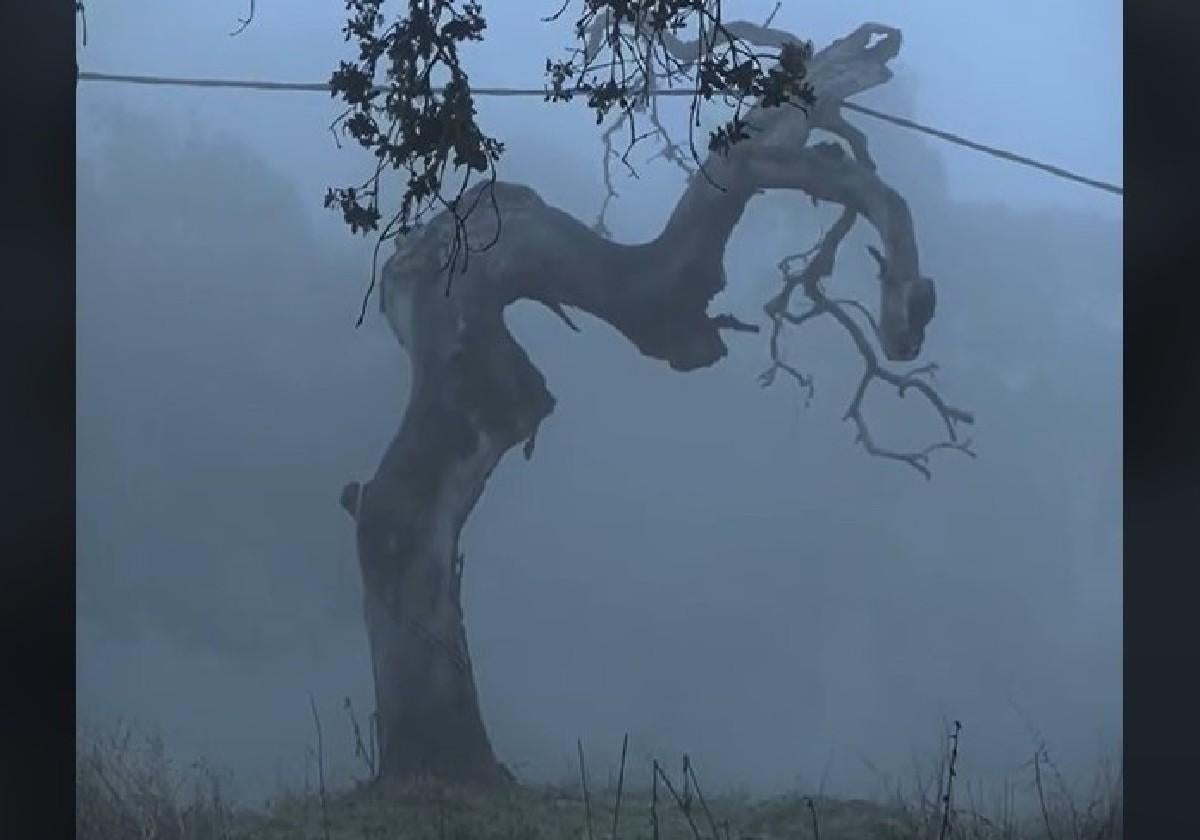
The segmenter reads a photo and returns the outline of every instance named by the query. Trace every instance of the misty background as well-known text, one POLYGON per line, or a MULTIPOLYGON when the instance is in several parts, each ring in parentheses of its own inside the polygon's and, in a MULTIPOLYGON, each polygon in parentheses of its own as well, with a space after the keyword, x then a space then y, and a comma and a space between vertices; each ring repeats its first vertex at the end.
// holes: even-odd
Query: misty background
MULTIPOLYGON (((963 720, 962 774, 993 779, 1016 773, 1042 734, 1067 774, 1085 774, 1121 740, 1121 199, 850 113, 868 136, 882 176, 911 202, 925 272, 938 282, 939 308, 924 349, 947 399, 976 413, 976 459, 936 457, 934 480, 863 454, 841 416, 861 369, 849 339, 825 323, 790 338, 789 359, 818 378, 812 406, 783 382, 764 392, 755 378, 767 365, 765 336, 730 335, 731 356, 715 368, 681 375, 642 357, 606 325, 580 315, 581 336, 532 305, 513 307, 508 320, 559 400, 530 462, 507 456, 464 532, 466 620, 484 714, 499 756, 526 779, 570 778, 578 736, 598 768, 615 759, 626 730, 635 756, 692 754, 707 783, 770 791, 800 785, 863 794, 936 751, 943 720, 963 720)), ((354 768, 343 697, 365 716, 372 694, 351 521, 336 503, 344 482, 367 479, 403 415, 408 363, 372 304, 365 326, 353 328, 370 267, 370 246, 320 205, 326 187, 361 181, 369 161, 330 137, 336 103, 319 94, 149 88, 84 82, 79 85, 77 183, 78 711, 85 720, 122 716, 156 726, 181 759, 203 755, 234 772, 244 796, 260 798, 303 779, 314 695, 336 777, 354 768)), ((823 45, 869 19, 901 27, 905 37, 895 80, 856 101, 1117 183, 1121 182, 1121 21, 1118 3, 901 4, 841 2, 785 3, 774 23, 823 45)), ((244 2, 90 4, 82 70, 321 82, 349 49, 341 40, 342 3, 305 6, 260 0, 255 25, 230 39, 244 2)), ((584 108, 529 99, 480 100, 483 125, 508 144, 501 174, 589 222, 602 199, 599 135, 584 108)), ((729 290, 712 306, 760 323, 782 256, 809 247, 836 214, 795 193, 757 198, 729 245, 729 290)), ((490 3, 488 40, 466 53, 476 85, 538 86, 544 59, 569 43, 568 25, 537 22, 551 7, 490 3)), ((653 237, 682 189, 682 176, 660 160, 619 181, 609 225, 624 242, 653 237)), ((900 444, 933 440, 936 416, 881 389, 868 402, 876 437, 900 444)), ((876 281, 863 222, 839 255, 836 287, 867 297, 876 281)), ((774 2, 743 2, 730 15, 764 20, 774 2)))

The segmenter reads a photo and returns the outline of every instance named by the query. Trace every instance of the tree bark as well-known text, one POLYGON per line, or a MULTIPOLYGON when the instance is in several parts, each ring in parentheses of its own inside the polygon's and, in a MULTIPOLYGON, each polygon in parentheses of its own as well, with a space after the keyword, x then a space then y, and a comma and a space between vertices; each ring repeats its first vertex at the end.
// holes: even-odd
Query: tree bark
POLYGON ((879 329, 884 353, 895 360, 914 357, 924 326, 909 319, 908 299, 920 282, 915 237, 907 205, 876 175, 861 134, 851 133, 851 155, 831 145, 805 146, 812 126, 843 135, 851 132, 837 110, 841 99, 891 78, 886 64, 899 50, 899 31, 869 24, 816 54, 809 67, 819 104, 810 116, 790 106, 752 114, 759 131, 725 157, 710 156, 703 175, 692 178, 662 233, 651 242, 635 245, 615 244, 543 201, 528 187, 502 183, 479 187, 464 200, 482 199, 467 221, 468 242, 480 244, 499 236, 492 248, 471 254, 465 272, 455 274, 448 294, 444 264, 455 229, 449 216, 440 216, 399 243, 381 274, 380 306, 411 361, 412 393, 399 430, 366 488, 348 484, 341 501, 355 519, 377 705, 383 779, 400 779, 425 773, 452 781, 492 785, 512 780, 495 756, 482 720, 468 649, 459 594, 462 569, 460 531, 503 454, 521 442, 530 458, 537 430, 556 404, 541 376, 502 320, 505 307, 520 299, 541 302, 573 326, 563 307, 581 309, 617 328, 644 355, 682 372, 711 365, 726 355, 721 330, 746 327, 728 316, 709 316, 707 306, 725 284, 723 261, 726 244, 751 197, 766 189, 795 189, 851 209, 874 225, 883 244, 879 329))

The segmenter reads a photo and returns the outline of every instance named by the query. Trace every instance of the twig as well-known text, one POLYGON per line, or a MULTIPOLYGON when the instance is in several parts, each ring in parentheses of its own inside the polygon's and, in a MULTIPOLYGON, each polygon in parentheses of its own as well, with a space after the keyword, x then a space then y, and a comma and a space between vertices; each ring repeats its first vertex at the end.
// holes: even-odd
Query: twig
POLYGON ((253 21, 256 10, 256 0, 249 0, 249 10, 246 18, 238 18, 238 26, 233 32, 229 33, 231 38, 237 36, 244 32, 253 21))
POLYGON ((876 344, 879 340, 879 325, 859 302, 829 298, 820 283, 832 274, 839 245, 854 225, 858 213, 847 207, 828 232, 822 234, 816 245, 804 252, 786 257, 778 266, 783 276, 783 290, 765 305, 765 313, 774 321, 769 346, 772 365, 758 378, 763 387, 770 386, 781 371, 793 378, 807 393, 807 400, 811 400, 814 386, 811 378, 784 361, 780 345, 781 332, 785 323, 796 328, 822 315, 829 315, 848 333, 864 363, 864 371, 843 419, 855 423, 856 439, 870 455, 909 464, 927 479, 933 477, 927 462, 933 452, 949 448, 975 458, 970 439, 959 439, 958 425, 974 423, 970 413, 947 404, 929 381, 937 369, 936 365, 926 364, 905 373, 899 373, 884 367, 874 346, 861 325, 849 314, 848 308, 865 316, 876 344), (946 429, 946 438, 921 450, 901 453, 875 444, 863 411, 863 402, 870 384, 877 380, 893 387, 902 399, 910 389, 919 392, 937 413, 946 429), (790 311, 791 297, 797 289, 802 289, 810 304, 808 309, 797 315, 790 311), (792 263, 804 263, 802 270, 793 271, 792 263))
POLYGON ((589 840, 593 840, 591 807, 587 781, 586 768, 581 738, 577 742, 579 762, 582 790, 584 798, 587 835, 589 840))
POLYGON ((690 813, 691 809, 691 788, 690 783, 691 769, 689 756, 685 753, 682 758, 682 783, 683 789, 681 801, 681 806, 685 813, 690 813))
POLYGON ((689 771, 691 775, 692 785, 696 792, 697 798, 708 821, 713 834, 714 840, 719 840, 718 828, 711 812, 704 797, 694 770, 694 765, 689 763, 689 771))
POLYGON ((347 696, 344 701, 344 707, 347 711, 350 718, 355 744, 355 755, 364 761, 370 774, 370 778, 374 780, 377 776, 375 757, 373 732, 368 735, 370 742, 370 748, 364 743, 360 727, 352 705, 351 699, 347 696))
MULTIPOLYGON (((937 368, 931 363, 902 374, 885 368, 863 330, 845 310, 840 302, 827 297, 820 284, 821 280, 831 274, 837 246, 853 225, 856 213, 848 209, 816 248, 798 256, 804 258, 811 256, 802 272, 792 275, 788 264, 797 257, 789 257, 779 264, 784 276, 785 290, 768 304, 767 313, 797 326, 820 314, 830 314, 850 336, 865 364, 864 373, 843 419, 855 422, 857 440, 870 455, 907 463, 928 479, 933 475, 927 466, 930 454, 941 449, 954 449, 974 458, 970 440, 959 440, 957 428, 959 423, 973 423, 974 417, 969 413, 948 405, 929 382, 937 368), (893 387, 902 399, 909 389, 917 390, 936 411, 946 427, 947 438, 920 451, 900 452, 884 448, 875 444, 862 409, 864 397, 871 382, 878 380, 893 387), (811 304, 810 309, 798 316, 788 312, 788 301, 793 289, 802 287, 811 304)), ((878 336, 878 326, 869 318, 872 329, 878 336)))
POLYGON ((627 752, 628 740, 628 733, 626 733, 623 739, 619 772, 617 784, 616 795, 611 834, 612 840, 616 840, 619 815, 621 806, 623 787, 623 783, 627 752))
POLYGON ((660 840, 660 832, 659 821, 657 812, 658 794, 658 786, 659 768, 657 760, 653 760, 652 765, 652 777, 651 804, 650 815, 652 830, 652 840, 660 840))
POLYGON ((1102 796, 1107 799, 1107 812, 1104 822, 1096 831, 1095 840, 1119 836, 1116 826, 1119 810, 1122 806, 1120 789, 1122 788, 1124 775, 1123 770, 1124 764, 1122 755, 1120 768, 1117 772, 1116 779, 1106 780, 1108 788, 1102 796), (1113 797, 1112 789, 1115 784, 1119 793, 1113 797))
POLYGON ((1038 795, 1041 813, 1048 840, 1057 840, 1056 836, 1053 830, 1045 795, 1041 769, 1041 753, 1043 748, 1039 746, 1039 749, 1034 753, 1033 762, 1035 777, 1035 784, 1038 795))
POLYGON ((806 806, 810 813, 813 835, 815 840, 820 840, 819 823, 814 801, 812 797, 806 797, 806 806))
POLYGON ((317 753, 316 753, 318 772, 319 793, 322 812, 322 818, 323 832, 325 840, 329 840, 330 832, 327 805, 327 800, 323 760, 323 737, 321 724, 314 698, 310 691, 309 698, 317 736, 317 753))
POLYGON ((1043 741, 1042 746, 1043 760, 1053 775, 1058 787, 1060 795, 1065 801, 1070 812, 1072 835, 1073 840, 1080 840, 1080 819, 1074 796, 1061 771, 1050 755, 1049 747, 1043 741))
POLYGON ((945 792, 943 796, 943 815, 939 840, 944 840, 949 834, 952 811, 953 784, 957 773, 957 764, 960 732, 962 728, 961 722, 956 720, 951 738, 951 750, 947 771, 945 792))

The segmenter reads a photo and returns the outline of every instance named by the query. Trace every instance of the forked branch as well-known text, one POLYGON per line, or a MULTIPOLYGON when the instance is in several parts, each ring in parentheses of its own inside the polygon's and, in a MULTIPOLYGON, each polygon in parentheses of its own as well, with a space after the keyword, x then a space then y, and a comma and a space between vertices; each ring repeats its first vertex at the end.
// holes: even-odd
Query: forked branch
POLYGON ((759 378, 765 388, 773 383, 778 372, 783 372, 796 380, 811 400, 814 387, 812 377, 803 373, 784 360, 780 346, 780 337, 784 324, 798 327, 822 315, 829 315, 846 331, 864 363, 864 371, 843 418, 855 424, 856 439, 870 455, 908 464, 928 479, 932 475, 928 465, 930 454, 940 450, 956 450, 974 458, 969 439, 960 439, 958 425, 973 423, 972 414, 947 403, 932 384, 937 363, 927 363, 901 374, 881 363, 876 347, 880 340, 879 326, 870 312, 859 301, 830 298, 822 287, 822 281, 831 276, 838 247, 855 223, 858 214, 847 208, 828 232, 808 251, 786 257, 779 265, 783 283, 782 291, 766 305, 765 310, 772 323, 770 350, 772 364, 759 378), (944 439, 917 451, 902 451, 877 445, 864 413, 863 404, 868 388, 874 380, 892 387, 902 399, 911 388, 921 394, 937 413, 947 431, 944 439), (809 305, 804 311, 795 314, 791 309, 792 294, 798 289, 803 291, 809 305), (857 312, 867 323, 870 333, 850 315, 857 312), (791 267, 797 262, 804 266, 798 271, 791 267))

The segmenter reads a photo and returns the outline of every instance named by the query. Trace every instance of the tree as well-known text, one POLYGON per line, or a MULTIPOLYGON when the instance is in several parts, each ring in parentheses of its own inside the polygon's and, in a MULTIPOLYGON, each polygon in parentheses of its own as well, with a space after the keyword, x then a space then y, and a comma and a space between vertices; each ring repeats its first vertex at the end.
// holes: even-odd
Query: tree
POLYGON ((725 283, 724 249, 749 200, 766 190, 796 190, 842 208, 841 215, 813 248, 781 261, 781 289, 766 305, 772 363, 761 379, 765 387, 782 374, 811 392, 812 380, 780 355, 781 331, 827 315, 845 329, 865 367, 846 414, 867 453, 907 464, 929 477, 929 455, 940 448, 971 452, 958 430, 972 415, 946 403, 932 384, 932 363, 901 372, 887 363, 915 361, 936 308, 933 281, 921 275, 913 224, 906 202, 876 174, 865 135, 843 118, 842 100, 887 81, 902 38, 894 28, 868 23, 816 53, 793 35, 761 24, 721 21, 719 4, 707 2, 587 2, 575 28, 580 44, 573 62, 547 62, 549 100, 585 94, 599 124, 616 112, 604 134, 606 175, 616 131, 629 131, 630 145, 652 135, 691 176, 665 228, 651 241, 628 246, 608 240, 601 216, 592 228, 543 202, 532 188, 497 181, 494 168, 504 146, 476 125, 469 82, 458 61, 457 43, 481 38, 485 23, 478 3, 409 2, 407 13, 386 26, 379 0, 348 0, 347 40, 359 41, 360 62, 342 64, 330 84, 348 105, 342 127, 378 158, 378 167, 362 188, 331 190, 327 198, 355 231, 379 229, 379 177, 391 166, 409 176, 400 211, 383 227, 379 242, 395 239, 395 250, 382 266, 378 304, 412 363, 412 389, 400 428, 370 481, 345 486, 341 502, 355 522, 375 685, 383 779, 394 780, 425 773, 460 782, 498 784, 512 778, 496 759, 480 714, 460 599, 464 561, 460 532, 502 456, 519 443, 531 458, 538 428, 555 407, 545 380, 506 328, 502 311, 517 300, 541 302, 574 329, 567 308, 580 309, 614 326, 644 355, 684 372, 716 364, 726 353, 724 331, 758 332, 758 327, 706 311, 725 283), (863 397, 873 382, 922 395, 945 426, 946 438, 921 451, 900 452, 876 443, 863 413, 863 397), (659 123, 655 103, 663 80, 690 79, 693 115, 713 98, 725 97, 735 111, 730 121, 712 133, 703 158, 689 134, 688 156, 659 123), (878 232, 879 297, 875 309, 826 291, 839 244, 861 216, 878 232), (453 171, 466 172, 453 196, 442 194, 442 178, 453 171), (808 142, 813 129, 824 129, 847 144, 808 142), (451 79, 440 89, 430 81, 438 63, 451 79), (386 85, 374 85, 379 62, 387 58, 386 85), (649 118, 653 130, 640 135, 633 124, 649 118), (700 33, 691 41, 680 34, 691 23, 700 33), (488 177, 470 186, 471 172, 488 177))

